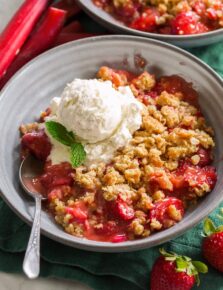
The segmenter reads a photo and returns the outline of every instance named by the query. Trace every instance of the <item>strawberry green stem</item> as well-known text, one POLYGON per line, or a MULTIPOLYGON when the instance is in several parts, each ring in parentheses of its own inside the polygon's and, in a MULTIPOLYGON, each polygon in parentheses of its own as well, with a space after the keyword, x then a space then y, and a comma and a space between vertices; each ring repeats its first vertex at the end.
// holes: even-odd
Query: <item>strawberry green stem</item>
POLYGON ((162 249, 160 249, 160 252, 164 257, 166 261, 175 262, 176 266, 176 272, 186 272, 188 275, 196 277, 195 278, 198 286, 200 284, 199 275, 199 273, 207 273, 208 271, 208 267, 203 262, 197 261, 192 261, 192 259, 190 257, 184 256, 179 255, 173 252, 167 252, 166 250, 162 249))

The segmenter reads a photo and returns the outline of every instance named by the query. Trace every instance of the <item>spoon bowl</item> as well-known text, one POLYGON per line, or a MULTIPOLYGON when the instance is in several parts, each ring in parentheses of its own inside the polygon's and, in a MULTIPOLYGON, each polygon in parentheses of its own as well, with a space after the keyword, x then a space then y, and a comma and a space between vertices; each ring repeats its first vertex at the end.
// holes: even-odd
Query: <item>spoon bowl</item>
POLYGON ((46 198, 38 192, 37 187, 33 186, 32 179, 42 174, 43 170, 44 162, 38 159, 33 157, 32 155, 28 155, 21 163, 19 170, 19 179, 21 184, 23 188, 30 196, 34 198, 38 195, 39 195, 42 200, 45 200, 46 198))

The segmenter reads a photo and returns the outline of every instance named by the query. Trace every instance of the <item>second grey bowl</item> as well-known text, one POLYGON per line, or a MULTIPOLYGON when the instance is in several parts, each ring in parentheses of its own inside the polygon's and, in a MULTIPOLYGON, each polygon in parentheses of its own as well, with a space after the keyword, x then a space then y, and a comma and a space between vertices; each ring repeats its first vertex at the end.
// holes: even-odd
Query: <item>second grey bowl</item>
POLYGON ((178 46, 187 48, 192 47, 200 47, 205 45, 209 45, 223 40, 223 28, 216 30, 200 34, 188 35, 167 35, 155 33, 151 33, 130 28, 120 21, 114 18, 114 17, 95 5, 92 0, 76 0, 80 7, 92 18, 100 24, 105 27, 112 31, 117 33, 130 34, 143 37, 152 38, 178 46))
POLYGON ((106 36, 90 38, 79 41, 72 42, 54 49, 36 58, 17 73, 2 91, 0 99, 0 130, 1 134, 0 147, 0 188, 4 199, 20 218, 31 224, 33 219, 34 211, 34 204, 25 195, 19 184, 18 173, 20 163, 19 148, 19 126, 23 123, 33 122, 39 115, 41 111, 47 108, 52 97, 60 95, 65 85, 75 78, 94 78, 99 66, 108 65, 122 69, 129 69, 137 72, 141 70, 135 66, 135 56, 142 56, 147 64, 145 69, 157 75, 166 75, 177 74, 192 82, 200 94, 200 104, 211 125, 215 131, 216 148, 215 153, 215 163, 218 173, 218 180, 214 190, 199 202, 195 208, 188 211, 182 221, 173 227, 143 239, 119 243, 109 243, 92 241, 71 236, 63 231, 44 210, 42 214, 41 227, 43 234, 57 241, 77 248, 94 251, 109 252, 131 251, 151 247, 165 242, 182 234, 194 226, 210 213, 220 202, 223 198, 223 164, 222 160, 223 152, 223 124, 222 120, 223 104, 223 81, 213 70, 190 54, 178 48, 158 41, 132 36, 106 36))

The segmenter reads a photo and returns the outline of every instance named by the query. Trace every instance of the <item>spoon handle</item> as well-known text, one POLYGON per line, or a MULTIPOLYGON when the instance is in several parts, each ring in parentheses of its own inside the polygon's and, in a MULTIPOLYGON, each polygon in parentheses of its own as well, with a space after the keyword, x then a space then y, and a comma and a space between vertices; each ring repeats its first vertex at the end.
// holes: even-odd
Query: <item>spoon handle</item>
POLYGON ((25 274, 26 274, 28 278, 33 279, 38 277, 40 270, 40 228, 41 208, 41 198, 37 196, 35 199, 36 206, 35 210, 35 214, 31 232, 25 256, 23 263, 23 270, 25 274))

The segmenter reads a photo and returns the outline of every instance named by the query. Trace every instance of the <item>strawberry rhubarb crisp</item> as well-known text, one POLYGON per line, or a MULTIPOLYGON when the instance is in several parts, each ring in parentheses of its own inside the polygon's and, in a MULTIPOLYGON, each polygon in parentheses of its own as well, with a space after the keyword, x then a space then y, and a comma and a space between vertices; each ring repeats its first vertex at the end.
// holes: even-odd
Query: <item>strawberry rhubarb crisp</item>
POLYGON ((157 78, 145 71, 139 75, 126 71, 118 70, 102 66, 97 73, 98 79, 86 80, 76 79, 67 85, 61 97, 52 99, 49 109, 43 112, 38 122, 20 126, 21 135, 22 155, 31 154, 45 162, 42 175, 36 177, 33 182, 48 198, 48 210, 55 217, 55 221, 62 226, 67 233, 76 236, 99 241, 118 242, 143 238, 174 225, 182 219, 187 208, 213 189, 217 179, 215 168, 211 166, 214 143, 212 128, 207 125, 197 103, 198 95, 190 83, 176 75, 157 78))
POLYGON ((223 28, 223 4, 222 0, 146 0, 92 0, 95 4, 114 16, 131 28, 138 30, 155 33, 164 34, 183 35, 203 33, 221 28, 223 28))

